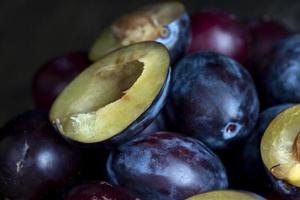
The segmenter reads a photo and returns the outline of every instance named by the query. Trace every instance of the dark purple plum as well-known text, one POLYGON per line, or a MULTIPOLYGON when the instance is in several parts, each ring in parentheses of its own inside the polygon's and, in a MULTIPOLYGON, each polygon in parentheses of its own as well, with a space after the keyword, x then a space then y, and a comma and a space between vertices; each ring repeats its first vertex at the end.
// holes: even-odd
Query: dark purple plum
POLYGON ((262 63, 261 62, 265 59, 264 57, 268 55, 273 48, 283 39, 288 36, 292 34, 292 31, 283 23, 270 17, 271 16, 263 16, 263 17, 256 19, 251 20, 247 25, 250 33, 252 37, 251 47, 252 55, 252 60, 255 68, 260 67, 262 63))
POLYGON ((292 31, 283 23, 268 16, 264 16, 260 18, 255 18, 248 22, 248 29, 252 36, 251 49, 251 59, 252 65, 251 72, 256 83, 261 102, 261 107, 265 109, 273 105, 279 104, 280 102, 276 103, 276 101, 273 101, 265 91, 263 87, 262 81, 264 74, 264 69, 270 58, 272 54, 273 49, 281 40, 290 35, 292 35, 292 31))
POLYGON ((199 193, 217 189, 224 189, 228 187, 228 182, 226 172, 224 166, 215 154, 207 148, 204 144, 197 140, 174 133, 168 132, 158 132, 153 134, 138 138, 124 145, 119 147, 116 151, 112 152, 108 160, 107 167, 109 177, 114 184, 122 186, 139 194, 146 200, 180 200, 199 193))
POLYGON ((64 188, 75 181, 79 176, 81 168, 81 155, 79 151, 68 144, 57 134, 48 119, 45 113, 38 111, 29 111, 11 120, 1 129, 0 150, 0 192, 6 199, 23 200, 34 200, 39 199, 43 200, 64 188))
POLYGON ((255 126, 258 117, 259 109, 259 103, 255 87, 252 79, 248 72, 236 62, 230 58, 226 56, 211 52, 205 52, 201 53, 195 53, 188 56, 179 61, 173 70, 170 95, 168 105, 167 103, 168 115, 173 125, 179 129, 179 131, 201 140, 211 148, 220 150, 230 148, 245 139, 255 126))
POLYGON ((122 188, 118 186, 113 186, 108 183, 104 182, 91 182, 93 183, 89 183, 83 184, 72 189, 65 199, 63 200, 140 200, 140 199, 122 188))
POLYGON ((262 80, 265 91, 266 92, 269 104, 280 103, 287 103, 291 102, 296 103, 300 102, 300 46, 300 35, 295 35, 283 40, 280 44, 276 46, 268 60, 269 60, 260 76, 261 81, 262 80))
POLYGON ((88 56, 86 52, 74 52, 68 54, 59 56, 52 59, 42 65, 36 73, 34 77, 32 88, 33 97, 36 104, 39 109, 49 110, 56 97, 62 92, 65 87, 81 72, 90 65, 90 60, 89 62, 88 56))
POLYGON ((243 161, 244 167, 243 171, 246 178, 246 182, 249 189, 254 190, 258 192, 264 192, 267 190, 269 190, 271 185, 261 158, 260 151, 260 142, 264 132, 269 124, 279 113, 288 108, 292 106, 292 104, 284 104, 282 105, 278 105, 270 108, 261 113, 259 117, 258 122, 255 129, 247 141, 244 148, 243 153, 243 161))
POLYGON ((298 33, 297 35, 293 35, 286 38, 280 41, 275 47, 276 48, 272 50, 272 54, 274 57, 287 54, 299 53, 300 51, 300 46, 299 48, 300 42, 300 36, 298 33))
POLYGON ((247 67, 248 64, 250 52, 249 48, 250 34, 246 31, 246 27, 238 21, 235 15, 219 11, 203 11, 193 15, 191 19, 192 41, 189 50, 190 53, 194 52, 205 51, 211 51, 223 54, 231 57, 238 61, 247 67))

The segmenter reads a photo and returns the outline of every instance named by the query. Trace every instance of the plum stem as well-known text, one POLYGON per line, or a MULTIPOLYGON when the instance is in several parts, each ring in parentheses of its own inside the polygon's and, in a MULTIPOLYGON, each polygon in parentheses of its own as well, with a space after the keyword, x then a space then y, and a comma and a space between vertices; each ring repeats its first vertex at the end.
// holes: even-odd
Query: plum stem
POLYGON ((299 132, 293 144, 293 153, 296 159, 296 160, 300 162, 300 132, 299 132))

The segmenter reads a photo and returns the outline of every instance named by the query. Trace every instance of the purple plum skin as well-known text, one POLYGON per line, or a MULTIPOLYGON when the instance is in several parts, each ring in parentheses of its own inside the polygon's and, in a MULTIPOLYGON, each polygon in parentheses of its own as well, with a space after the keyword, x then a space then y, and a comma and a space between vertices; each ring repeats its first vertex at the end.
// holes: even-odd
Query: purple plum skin
POLYGON ((122 146, 117 150, 111 153, 107 165, 108 173, 109 177, 114 184, 122 186, 139 194, 146 200, 154 199, 159 200, 165 200, 170 199, 177 200, 181 200, 198 193, 218 189, 222 189, 227 188, 228 182, 225 169, 219 158, 202 143, 200 141, 174 133, 168 132, 157 132, 157 133, 138 138, 122 146))
POLYGON ((24 200, 30 200, 45 199, 76 181, 80 177, 81 163, 81 155, 79 151, 68 144, 58 135, 48 120, 47 114, 36 110, 27 112, 17 117, 10 121, 1 129, 0 150, 0 192, 5 199, 24 200))
POLYGON ((72 189, 68 195, 63 199, 66 200, 140 200, 139 198, 131 194, 118 186, 113 186, 105 182, 92 182, 90 183, 86 183, 78 186, 72 189))
POLYGON ((168 116, 174 127, 177 127, 178 131, 198 139, 202 141, 211 148, 217 150, 227 149, 231 148, 245 139, 250 133, 254 127, 257 121, 259 113, 259 103, 257 93, 252 79, 249 73, 240 65, 229 57, 219 54, 211 52, 193 53, 180 60, 174 68, 171 85, 170 96, 167 104, 168 116))
POLYGON ((40 66, 38 70, 35 74, 32 85, 32 92, 34 101, 36 105, 39 109, 43 109, 47 111, 50 109, 55 99, 71 81, 87 67, 91 64, 88 58, 88 54, 85 52, 74 52, 56 57, 51 59, 41 66, 40 66))

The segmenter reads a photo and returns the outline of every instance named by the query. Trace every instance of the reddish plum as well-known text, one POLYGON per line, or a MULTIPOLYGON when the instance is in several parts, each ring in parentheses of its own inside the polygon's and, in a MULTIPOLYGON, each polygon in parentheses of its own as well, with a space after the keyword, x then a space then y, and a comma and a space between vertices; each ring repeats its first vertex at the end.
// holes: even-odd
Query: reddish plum
POLYGON ((55 99, 72 80, 90 64, 90 62, 88 58, 88 54, 85 52, 74 52, 54 58, 42 65, 36 73, 34 77, 32 88, 33 97, 37 107, 45 110, 49 110, 51 106, 55 99))
POLYGON ((226 13, 219 11, 203 11, 193 15, 191 19, 192 41, 189 50, 190 53, 194 52, 203 51, 211 51, 223 54, 231 57, 238 61, 246 66, 248 65, 249 57, 249 42, 251 37, 244 26, 238 21, 234 15, 226 13))
POLYGON ((283 23, 279 21, 275 20, 268 16, 265 16, 258 19, 253 20, 248 23, 248 28, 252 38, 251 46, 252 56, 253 63, 255 67, 259 67, 261 63, 265 56, 269 54, 271 50, 275 47, 276 44, 286 37, 292 34, 292 31, 283 23))

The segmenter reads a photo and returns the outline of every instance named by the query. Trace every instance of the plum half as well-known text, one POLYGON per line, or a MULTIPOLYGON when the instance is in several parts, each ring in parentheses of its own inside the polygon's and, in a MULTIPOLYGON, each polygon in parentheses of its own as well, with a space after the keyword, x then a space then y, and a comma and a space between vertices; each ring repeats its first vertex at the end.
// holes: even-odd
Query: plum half
POLYGON ((227 190, 221 190, 217 191, 214 191, 200 194, 186 199, 187 200, 228 200, 265 200, 264 198, 252 193, 248 192, 241 191, 227 190))
POLYGON ((170 72, 169 68, 170 60, 167 49, 163 45, 156 42, 143 42, 124 47, 108 54, 89 67, 84 71, 70 83, 57 99, 53 105, 50 112, 50 120, 63 136, 75 142, 93 144, 101 143, 105 141, 111 143, 118 143, 126 140, 130 138, 143 130, 154 120, 163 106, 167 95, 170 79, 170 72))
POLYGON ((261 192, 266 192, 264 191, 269 189, 269 179, 265 170, 264 165, 261 158, 260 151, 260 142, 263 135, 268 126, 275 117, 280 113, 294 104, 281 104, 283 105, 278 105, 267 109, 261 113, 260 113, 259 117, 258 122, 255 129, 251 134, 245 145, 243 152, 243 173, 245 176, 246 182, 249 189, 261 192))
POLYGON ((241 142, 251 132, 255 125, 259 114, 259 103, 255 87, 252 79, 248 72, 235 61, 224 55, 211 52, 203 52, 189 55, 178 62, 173 71, 170 93, 170 97, 167 104, 168 116, 173 125, 177 127, 179 131, 201 140, 214 149, 225 149, 230 148, 241 142))
POLYGON ((122 186, 143 196, 143 200, 180 200, 199 193, 219 189, 225 189, 228 185, 227 175, 223 165, 217 156, 202 143, 195 139, 183 136, 179 134, 168 132, 159 132, 143 137, 139 137, 121 146, 110 154, 107 164, 108 173, 109 177, 114 184, 122 186))
POLYGON ((92 61, 95 61, 110 51, 122 46, 145 41, 156 41, 165 45, 169 50, 172 62, 176 60, 186 51, 190 41, 190 24, 189 17, 183 5, 178 2, 165 2, 147 6, 138 10, 121 17, 103 31, 93 45, 90 51, 89 56, 92 61))
POLYGON ((295 199, 299 199, 300 195, 299 189, 300 185, 300 161, 299 157, 300 147, 300 122, 300 105, 298 104, 286 110, 278 115, 270 124, 266 130, 262 138, 261 143, 261 154, 263 162, 268 171, 275 179, 283 181, 282 185, 283 184, 287 185, 286 187, 297 191, 293 191, 297 195, 295 199))

